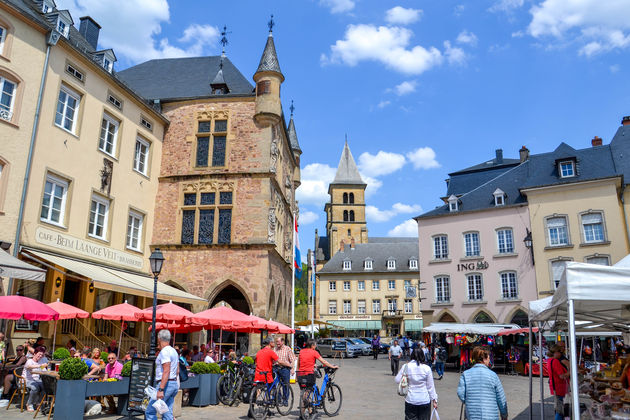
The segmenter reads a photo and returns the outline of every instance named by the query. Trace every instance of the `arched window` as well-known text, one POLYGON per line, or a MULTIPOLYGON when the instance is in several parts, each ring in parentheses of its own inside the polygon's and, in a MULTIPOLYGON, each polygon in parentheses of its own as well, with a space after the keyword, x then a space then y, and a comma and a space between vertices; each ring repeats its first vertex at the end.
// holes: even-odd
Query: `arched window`
POLYGON ((528 326, 528 316, 524 311, 520 310, 518 310, 514 315, 511 320, 510 323, 516 324, 524 328, 528 326))
POLYGON ((439 318, 439 322, 448 322, 455 323, 456 321, 454 317, 450 314, 449 313, 445 313, 439 318))
POLYGON ((348 193, 345 193, 344 191, 343 196, 343 204, 347 204, 348 202, 348 193))
POLYGON ((486 313, 482 311, 477 314, 474 319, 474 323, 493 323, 493 321, 491 317, 486 313))
POLYGON ((353 210, 350 210, 349 213, 349 221, 355 221, 355 215, 353 210))
POLYGON ((343 221, 348 221, 348 211, 346 210, 344 210, 343 215, 343 221))
POLYGON ((350 204, 354 204, 354 195, 353 193, 349 193, 349 202, 350 204))

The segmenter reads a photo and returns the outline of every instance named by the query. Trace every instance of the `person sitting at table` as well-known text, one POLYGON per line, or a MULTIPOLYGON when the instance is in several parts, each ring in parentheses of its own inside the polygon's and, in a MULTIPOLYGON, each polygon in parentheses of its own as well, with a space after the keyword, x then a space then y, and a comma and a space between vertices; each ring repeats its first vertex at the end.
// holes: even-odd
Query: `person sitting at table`
POLYGON ((216 360, 212 357, 212 353, 206 353, 206 354, 203 361, 206 363, 214 363, 215 361, 216 360))
POLYGON ((87 364, 88 368, 88 374, 93 375, 99 374, 101 369, 100 362, 100 350, 96 348, 95 349, 98 353, 98 361, 95 362, 91 357, 91 353, 89 348, 84 348, 81 352, 81 359, 87 364))
POLYGON ((66 349, 68 349, 70 353, 74 355, 74 354, 76 351, 76 341, 71 339, 66 343, 66 349))
MULTIPOLYGON (((108 354, 108 362, 105 367, 105 374, 104 379, 114 378, 119 380, 122 379, 121 373, 123 366, 119 361, 118 363, 116 354, 112 352, 108 354)), ((108 395, 106 398, 108 402, 108 407, 107 414, 116 414, 116 403, 112 395, 108 395)))
POLYGON ((22 366, 26 363, 27 359, 24 350, 24 346, 20 345, 16 347, 16 353, 15 360, 10 364, 5 365, 4 368, 6 372, 3 383, 4 387, 3 389, 3 393, 0 397, 0 399, 10 399, 10 392, 15 379, 13 372, 15 368, 22 366))
POLYGON ((118 352, 118 348, 116 340, 112 340, 107 348, 107 352, 110 353, 115 353, 117 356, 118 352))
POLYGON ((43 358, 45 349, 41 347, 37 347, 32 358, 27 360, 25 364, 24 373, 27 387, 30 391, 27 403, 27 411, 32 412, 34 411, 34 404, 38 404, 41 399, 41 394, 43 390, 43 385, 39 374, 33 373, 34 370, 46 368, 47 363, 40 363, 42 358, 43 358))
POLYGON ((179 360, 187 367, 189 367, 191 362, 191 353, 190 349, 183 349, 180 355, 179 360))
POLYGON ((104 367, 104 363, 102 359, 101 358, 101 349, 97 347, 95 347, 92 351, 92 357, 91 359, 93 363, 91 370, 91 371, 95 371, 95 373, 90 372, 90 374, 100 374, 104 367), (97 369, 93 366, 98 366, 98 368, 97 369))
POLYGON ((199 350, 199 346, 195 345, 194 344, 192 352, 191 359, 193 362, 202 361, 204 356, 199 350))

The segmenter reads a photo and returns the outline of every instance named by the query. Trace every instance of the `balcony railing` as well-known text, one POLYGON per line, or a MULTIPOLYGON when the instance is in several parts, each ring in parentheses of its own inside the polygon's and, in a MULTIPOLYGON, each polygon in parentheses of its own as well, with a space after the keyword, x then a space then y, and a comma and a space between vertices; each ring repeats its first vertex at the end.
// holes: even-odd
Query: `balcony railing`
POLYGON ((384 310, 382 313, 382 317, 385 318, 391 317, 389 318, 398 317, 402 317, 402 310, 384 310))

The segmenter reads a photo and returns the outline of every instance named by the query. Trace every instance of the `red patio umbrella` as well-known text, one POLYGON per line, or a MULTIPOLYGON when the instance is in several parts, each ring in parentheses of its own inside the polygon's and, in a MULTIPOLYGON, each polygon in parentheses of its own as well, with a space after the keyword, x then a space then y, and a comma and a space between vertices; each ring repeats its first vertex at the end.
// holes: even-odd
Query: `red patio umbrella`
POLYGON ((17 320, 23 318, 26 320, 35 321, 46 321, 59 319, 59 313, 42 302, 31 298, 15 295, 10 295, 8 296, 0 296, 0 319, 17 320))
POLYGON ((137 321, 136 314, 142 313, 141 309, 129 304, 125 301, 124 303, 114 305, 92 313, 92 318, 97 319, 102 319, 116 321, 121 321, 121 330, 118 345, 118 358, 120 355, 120 351, 123 331, 122 324, 123 321, 137 321))
MULTIPOLYGON (((46 304, 48 306, 57 312, 58 312, 60 320, 80 318, 84 319, 89 317, 89 313, 81 309, 65 303, 57 299, 57 301, 46 304)), ((56 341, 56 333, 58 320, 55 320, 53 340, 52 342, 53 352, 56 341)))
POLYGON ((188 322, 202 325, 205 327, 211 327, 224 329, 228 331, 233 331, 234 329, 254 327, 254 323, 250 316, 226 306, 219 306, 198 313, 188 319, 188 322))
MULTIPOLYGON (((187 323, 187 319, 194 316, 195 314, 171 302, 156 306, 156 321, 165 322, 173 321, 184 324, 187 323)), ((152 315, 153 307, 151 306, 135 314, 136 320, 151 322, 152 320, 152 315)))
POLYGON ((283 334, 291 334, 295 333, 295 330, 291 328, 284 324, 275 321, 269 320, 268 322, 267 320, 268 330, 269 332, 283 334))

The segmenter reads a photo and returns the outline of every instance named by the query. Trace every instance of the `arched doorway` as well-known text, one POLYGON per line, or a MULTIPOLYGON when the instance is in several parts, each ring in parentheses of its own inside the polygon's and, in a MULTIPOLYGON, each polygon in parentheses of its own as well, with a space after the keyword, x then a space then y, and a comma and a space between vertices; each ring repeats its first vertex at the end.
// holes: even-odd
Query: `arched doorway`
MULTIPOLYGON (((233 283, 230 282, 222 287, 214 296, 209 298, 209 308, 220 306, 228 306, 235 310, 249 315, 251 312, 251 307, 244 293, 233 283)), ((223 332, 222 335, 220 330, 213 330, 208 332, 209 338, 211 335, 211 340, 216 343, 222 343, 224 350, 228 350, 230 348, 234 348, 236 340, 236 349, 238 354, 243 354, 248 351, 249 341, 249 335, 244 333, 235 334, 234 332, 223 332)))
POLYGON ((527 327, 528 325, 528 316, 525 312, 521 310, 517 310, 513 316, 510 322, 511 323, 516 324, 523 328, 527 327))
POLYGON ((451 323, 456 323, 456 321, 455 319, 450 313, 446 312, 438 319, 438 322, 451 323))

